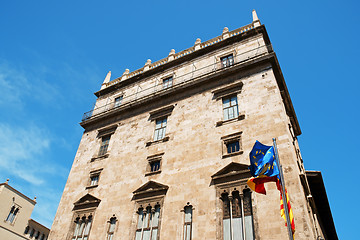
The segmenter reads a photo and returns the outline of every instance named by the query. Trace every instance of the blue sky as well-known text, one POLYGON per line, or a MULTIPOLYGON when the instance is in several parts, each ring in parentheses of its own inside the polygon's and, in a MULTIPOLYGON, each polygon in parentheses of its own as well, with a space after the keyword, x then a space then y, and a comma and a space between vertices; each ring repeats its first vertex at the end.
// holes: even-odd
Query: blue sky
POLYGON ((300 145, 306 169, 322 171, 339 239, 353 239, 359 214, 357 185, 353 186, 358 179, 351 166, 358 160, 356 147, 359 133, 359 74, 355 73, 359 63, 359 3, 355 1, 196 1, 96 1, 92 0, 62 1, 15 1, 2 1, 0 6, 0 183, 10 177, 10 185, 31 197, 37 196, 37 203, 32 218, 50 227, 83 131, 79 124, 82 114, 91 109, 95 100, 93 93, 98 90, 107 72, 112 70, 112 79, 119 76, 128 68, 132 71, 142 67, 148 58, 154 61, 166 57, 173 47, 177 52, 192 46, 198 37, 204 41, 219 35, 225 26, 232 30, 250 23, 252 9, 256 9, 261 22, 265 25, 280 63, 303 133, 299 138, 300 145))

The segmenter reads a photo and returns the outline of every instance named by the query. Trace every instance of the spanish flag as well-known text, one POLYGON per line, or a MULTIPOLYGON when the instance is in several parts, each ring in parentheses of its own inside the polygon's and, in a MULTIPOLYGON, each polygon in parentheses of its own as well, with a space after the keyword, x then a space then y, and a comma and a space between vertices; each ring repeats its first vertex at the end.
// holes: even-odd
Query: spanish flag
MULTIPOLYGON (((289 213, 289 215, 291 226, 293 237, 294 237, 295 230, 295 226, 293 214, 291 206, 289 199, 289 198, 286 188, 285 190, 287 202, 287 205, 289 213)), ((280 194, 280 205, 281 217, 285 220, 285 224, 287 227, 287 223, 284 206, 282 196, 282 194, 280 194)))
POLYGON ((250 188, 251 189, 256 192, 259 193, 266 195, 266 190, 264 184, 264 183, 269 182, 276 182, 277 184, 278 189, 280 190, 279 181, 278 182, 278 177, 276 176, 269 177, 265 175, 260 175, 260 176, 253 178, 255 177, 250 177, 252 178, 248 179, 247 184, 250 188))

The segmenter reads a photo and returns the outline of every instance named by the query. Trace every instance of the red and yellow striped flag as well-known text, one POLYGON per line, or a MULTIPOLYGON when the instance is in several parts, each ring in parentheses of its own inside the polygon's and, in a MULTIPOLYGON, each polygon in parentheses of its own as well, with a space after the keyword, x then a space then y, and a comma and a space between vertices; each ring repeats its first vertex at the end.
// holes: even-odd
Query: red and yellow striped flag
MULTIPOLYGON (((289 215, 291 226, 293 236, 294 236, 295 230, 295 226, 293 214, 291 206, 288 195, 286 188, 285 190, 286 196, 288 209, 289 213, 289 215)), ((285 212, 283 203, 282 194, 280 194, 280 205, 281 217, 285 220, 285 224, 287 227, 287 223, 285 212)))

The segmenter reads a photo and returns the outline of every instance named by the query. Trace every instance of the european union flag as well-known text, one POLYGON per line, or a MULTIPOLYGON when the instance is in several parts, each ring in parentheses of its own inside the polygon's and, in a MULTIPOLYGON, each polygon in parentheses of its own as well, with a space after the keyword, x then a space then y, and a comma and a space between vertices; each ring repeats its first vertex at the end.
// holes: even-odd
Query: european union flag
POLYGON ((256 141, 249 155, 250 157, 250 171, 253 177, 257 177, 263 175, 270 177, 279 175, 279 171, 275 158, 274 147, 272 146, 267 146, 262 144, 258 141, 256 141))

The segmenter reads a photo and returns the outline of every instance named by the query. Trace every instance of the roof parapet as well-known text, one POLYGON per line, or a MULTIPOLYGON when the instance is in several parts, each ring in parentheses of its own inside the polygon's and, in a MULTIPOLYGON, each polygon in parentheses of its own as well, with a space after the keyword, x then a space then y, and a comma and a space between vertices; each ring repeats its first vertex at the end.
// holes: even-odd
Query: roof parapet
POLYGON ((240 34, 251 29, 261 26, 260 21, 255 10, 253 10, 252 13, 253 22, 247 25, 231 31, 226 27, 223 30, 222 35, 216 37, 202 43, 200 38, 196 39, 194 46, 191 47, 180 52, 176 53, 174 49, 172 49, 167 57, 153 63, 152 64, 149 58, 143 67, 132 72, 127 69, 122 76, 111 81, 105 83, 106 77, 101 87, 101 90, 105 88, 116 84, 123 80, 131 78, 144 72, 150 70, 167 63, 173 60, 180 58, 200 49, 205 48, 212 45, 224 40, 240 34))

